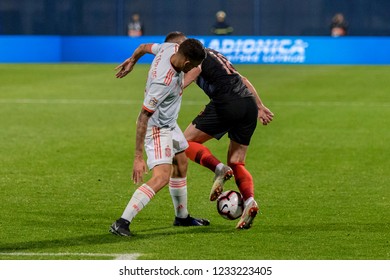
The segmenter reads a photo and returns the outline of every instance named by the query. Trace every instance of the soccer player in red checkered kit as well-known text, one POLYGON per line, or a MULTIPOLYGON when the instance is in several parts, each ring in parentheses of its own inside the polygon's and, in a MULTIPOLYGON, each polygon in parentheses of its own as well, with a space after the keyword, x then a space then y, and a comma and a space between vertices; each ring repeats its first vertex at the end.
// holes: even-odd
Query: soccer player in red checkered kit
MULTIPOLYGON (((155 57, 149 70, 143 105, 137 121, 135 154, 132 177, 135 184, 143 182, 143 176, 147 169, 143 156, 144 148, 147 156, 147 167, 152 170, 152 177, 135 191, 121 217, 112 224, 110 228, 111 233, 123 236, 131 236, 130 224, 135 216, 143 209, 158 191, 168 184, 175 209, 175 215, 174 226, 198 226, 209 225, 209 221, 204 219, 197 219, 190 216, 187 209, 187 188, 186 175, 188 162, 184 152, 188 144, 177 123, 178 114, 180 109, 184 78, 184 74, 200 64, 206 55, 203 45, 197 39, 188 39, 179 45, 175 43, 151 44, 142 44, 129 60, 138 60, 141 54, 145 52, 153 53, 155 57), (175 161, 175 169, 172 168, 172 161, 175 161)), ((121 79, 131 71, 119 65, 116 76, 121 79)))
POLYGON ((189 145, 186 151, 187 156, 192 160, 208 168, 215 173, 214 182, 210 194, 210 201, 216 200, 223 190, 224 183, 233 175, 237 186, 244 199, 244 211, 236 226, 237 229, 249 229, 259 210, 258 204, 254 198, 254 185, 252 176, 245 166, 245 161, 251 138, 256 128, 258 118, 264 126, 273 120, 273 114, 262 102, 256 90, 249 81, 238 73, 229 60, 217 51, 210 49, 206 49, 207 57, 202 63, 200 68, 196 68, 185 75, 185 87, 195 81, 200 88, 207 94, 210 100, 203 111, 197 116, 187 128, 184 133, 189 145), (203 143, 213 138, 220 140, 227 132, 230 142, 227 154, 227 166, 220 162, 203 143))
MULTIPOLYGON (((210 49, 206 49, 207 56, 200 66, 195 68, 185 74, 184 88, 194 81, 209 96, 210 101, 205 108, 192 122, 184 132, 185 137, 189 144, 185 154, 192 160, 209 169, 215 173, 214 181, 210 194, 210 201, 216 200, 223 190, 224 183, 234 175, 237 186, 245 201, 245 207, 242 215, 236 226, 237 229, 249 229, 259 210, 258 205, 254 198, 254 185, 252 176, 245 166, 245 160, 249 144, 257 125, 258 120, 265 126, 273 120, 274 115, 263 103, 253 85, 244 77, 238 73, 229 60, 217 51, 210 49), (210 150, 202 144, 213 138, 219 139, 227 133, 230 140, 227 157, 227 165, 224 164, 212 154, 210 150)), ((187 37, 182 32, 172 32, 166 36, 165 42, 173 42, 181 44, 187 37)), ((134 61, 125 61, 121 67, 132 70, 134 61)))

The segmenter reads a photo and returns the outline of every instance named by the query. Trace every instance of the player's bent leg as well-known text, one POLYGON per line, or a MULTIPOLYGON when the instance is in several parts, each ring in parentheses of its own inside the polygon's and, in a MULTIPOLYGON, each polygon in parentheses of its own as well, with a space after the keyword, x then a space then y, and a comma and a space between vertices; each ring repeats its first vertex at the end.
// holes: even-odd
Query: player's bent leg
POLYGON ((202 144, 213 138, 214 137, 198 129, 195 125, 191 123, 186 129, 184 132, 184 135, 187 141, 197 142, 198 143, 202 144))
POLYGON ((121 236, 131 236, 130 228, 130 224, 134 217, 148 204, 150 200, 154 197, 155 193, 147 184, 143 184, 134 192, 121 217, 112 224, 109 230, 113 234, 121 236))
POLYGON ((212 154, 208 148, 201 144, 194 142, 188 142, 189 146, 186 151, 186 154, 190 159, 203 166, 206 167, 215 173, 212 187, 210 193, 210 200, 212 201, 216 200, 218 196, 222 193, 223 189, 224 183, 232 177, 233 173, 232 169, 228 166, 222 163, 212 154))
POLYGON ((184 132, 184 136, 188 142, 189 147, 185 151, 187 157, 191 160, 209 169, 214 172, 216 167, 220 162, 203 143, 213 138, 213 137, 196 128, 194 124, 190 124, 184 132))
POLYGON ((154 191, 156 193, 169 183, 170 175, 171 177, 172 168, 172 164, 164 164, 166 163, 154 166, 152 171, 153 173, 152 177, 146 182, 147 185, 151 187, 154 191))
POLYGON ((175 209, 175 219, 173 223, 174 226, 206 226, 210 224, 209 220, 201 218, 195 218, 190 216, 188 212, 187 205, 187 183, 186 176, 187 172, 188 160, 184 152, 180 152, 175 155, 173 162, 173 169, 169 184, 169 189, 170 193, 175 209))
POLYGON ((241 194, 242 194, 245 202, 245 207, 242 215, 239 222, 237 224, 236 229, 249 229, 251 226, 259 210, 258 205, 254 199, 254 187, 253 180, 251 175, 245 167, 245 163, 229 163, 233 170, 236 182, 241 194))
POLYGON ((243 197, 244 201, 251 197, 254 197, 254 185, 252 176, 245 166, 245 163, 239 162, 237 163, 229 163, 230 167, 232 168, 235 179, 236 184, 239 190, 243 197))
POLYGON ((228 165, 232 168, 237 186, 243 196, 244 200, 246 200, 250 197, 254 197, 254 185, 252 176, 245 166, 245 162, 248 146, 240 144, 236 142, 231 140, 230 142, 228 154, 228 165))
POLYGON ((237 229, 249 229, 252 225, 254 219, 259 211, 258 203, 254 199, 254 185, 252 176, 245 166, 245 162, 246 154, 248 146, 240 144, 232 140, 230 143, 228 155, 228 165, 232 168, 237 186, 243 196, 245 203, 244 210, 242 215, 239 221, 236 226, 237 229))
POLYGON ((176 154, 175 155, 173 159, 172 170, 171 178, 183 178, 187 176, 188 162, 187 156, 186 155, 184 151, 176 154))
POLYGON ((211 189, 209 198, 212 201, 216 200, 218 196, 222 193, 223 189, 224 183, 228 180, 233 176, 233 172, 229 166, 222 164, 220 160, 215 157, 207 147, 202 144, 203 143, 213 138, 213 137, 196 128, 194 124, 190 124, 185 131, 184 134, 190 146, 186 150, 186 154, 189 159, 209 169, 215 173, 213 184, 211 189))
POLYGON ((133 194, 130 200, 121 217, 118 219, 110 226, 109 231, 113 234, 121 236, 131 236, 130 226, 131 222, 136 215, 145 207, 158 191, 160 190, 168 183, 171 172, 171 164, 162 164, 154 167, 153 172, 152 178, 144 184, 137 188, 137 190, 133 194))

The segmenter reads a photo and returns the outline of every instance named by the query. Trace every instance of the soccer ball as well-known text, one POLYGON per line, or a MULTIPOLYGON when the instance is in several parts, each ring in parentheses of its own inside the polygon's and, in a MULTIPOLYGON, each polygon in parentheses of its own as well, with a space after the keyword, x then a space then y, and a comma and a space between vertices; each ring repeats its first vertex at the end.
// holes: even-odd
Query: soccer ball
POLYGON ((218 212, 223 218, 231 220, 234 220, 240 217, 241 217, 244 208, 242 195, 238 192, 231 190, 222 193, 217 199, 217 208, 218 212))

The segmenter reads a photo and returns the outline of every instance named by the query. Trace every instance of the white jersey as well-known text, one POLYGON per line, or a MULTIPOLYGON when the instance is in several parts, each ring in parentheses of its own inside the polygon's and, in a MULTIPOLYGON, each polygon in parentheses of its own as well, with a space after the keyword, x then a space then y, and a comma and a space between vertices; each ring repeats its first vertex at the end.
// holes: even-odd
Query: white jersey
POLYGON ((183 90, 184 72, 177 72, 173 67, 170 61, 172 55, 176 53, 179 45, 174 43, 165 43, 161 44, 152 44, 152 52, 156 55, 151 65, 148 76, 145 93, 143 108, 153 114, 149 120, 148 127, 155 126, 162 128, 173 128, 175 127, 179 112, 181 103, 181 97, 183 90))

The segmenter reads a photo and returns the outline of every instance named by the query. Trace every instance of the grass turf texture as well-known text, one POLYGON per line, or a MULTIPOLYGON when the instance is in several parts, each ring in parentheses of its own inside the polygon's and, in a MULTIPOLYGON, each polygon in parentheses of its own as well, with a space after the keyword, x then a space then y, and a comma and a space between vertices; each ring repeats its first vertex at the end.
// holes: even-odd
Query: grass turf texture
MULTIPOLYGON (((238 66, 238 70, 250 79, 259 91, 265 103, 275 114, 275 120, 267 127, 259 125, 252 141, 247 158, 247 167, 253 174, 257 199, 261 206, 261 211, 250 230, 238 231, 234 229, 236 222, 222 219, 217 213, 215 204, 207 201, 213 175, 209 170, 190 162, 188 175, 189 209, 194 216, 209 218, 212 224, 208 227, 172 227, 174 215, 168 188, 163 189, 134 220, 131 229, 135 235, 130 238, 121 238, 108 233, 109 226, 122 212, 135 188, 131 181, 131 174, 135 135, 135 121, 141 106, 148 65, 138 65, 130 76, 120 80, 114 78, 113 65, 102 64, 20 65, 0 64, 0 200, 0 259, 111 259, 106 254, 141 254, 141 259, 390 259, 390 204, 389 171, 390 115, 389 88, 390 66, 238 66), (23 255, 18 253, 34 253, 37 255, 23 255)), ((207 97, 194 85, 185 91, 179 121, 183 130, 207 101, 207 97)), ((210 141, 207 146, 221 159, 225 161, 228 142, 225 136, 221 141, 210 141)), ((227 183, 225 189, 237 189, 233 180, 227 183)))

